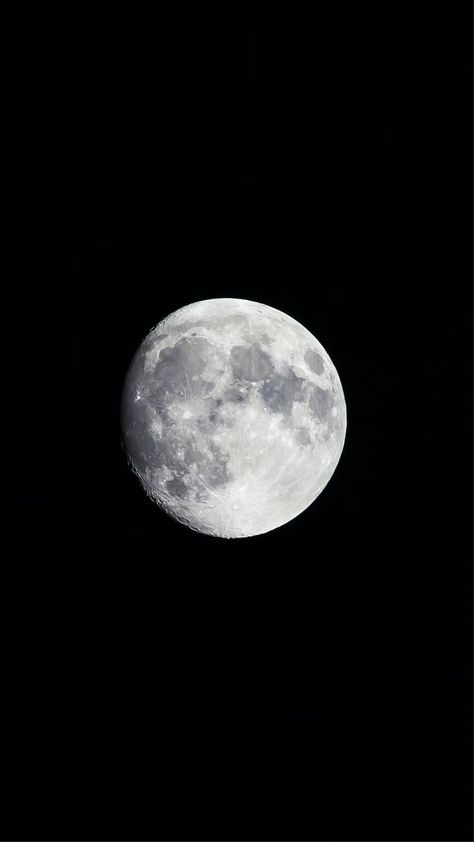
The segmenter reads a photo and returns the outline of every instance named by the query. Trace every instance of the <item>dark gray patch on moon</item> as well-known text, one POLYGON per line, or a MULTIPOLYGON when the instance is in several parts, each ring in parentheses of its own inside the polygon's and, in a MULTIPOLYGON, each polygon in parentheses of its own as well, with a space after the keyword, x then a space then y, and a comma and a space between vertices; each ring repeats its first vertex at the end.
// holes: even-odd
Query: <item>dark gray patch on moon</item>
POLYGON ((157 369, 161 362, 165 362, 173 364, 179 367, 185 367, 187 375, 200 374, 204 370, 209 353, 210 345, 206 339, 195 337, 189 338, 185 337, 177 342, 174 346, 163 348, 159 354, 159 362, 155 370, 155 376, 158 372, 157 369))
POLYGON ((334 406, 334 398, 332 393, 328 390, 324 390, 316 386, 312 386, 312 393, 309 402, 310 410, 316 420, 323 424, 327 427, 325 438, 329 437, 334 430, 336 420, 331 413, 334 406))
POLYGON ((205 369, 207 356, 210 346, 207 340, 199 338, 188 339, 184 338, 171 347, 164 348, 160 351, 159 358, 153 372, 149 377, 150 391, 150 401, 159 409, 165 409, 172 398, 185 399, 202 396, 212 389, 213 384, 203 380, 200 376, 205 369))
POLYGON ((207 462, 207 468, 205 482, 207 486, 214 489, 228 484, 232 479, 227 466, 229 456, 217 447, 211 441, 210 446, 212 457, 207 462))
POLYGON ((240 378, 252 382, 256 382, 270 375, 273 369, 271 357, 258 346, 257 342, 249 346, 236 346, 231 349, 231 361, 234 378, 240 378))
MULTIPOLYGON (((229 483, 231 479, 227 465, 229 456, 211 442, 209 446, 210 453, 201 450, 194 442, 171 439, 168 446, 166 441, 160 442, 160 466, 165 467, 175 476, 166 482, 166 489, 170 495, 181 499, 190 495, 191 489, 184 481, 184 476, 196 476, 203 488, 216 489, 229 483), (194 465, 194 475, 190 469, 194 465)), ((201 488, 200 495, 204 493, 201 488)))
POLYGON ((324 390, 317 386, 313 386, 311 396, 309 400, 309 405, 312 412, 315 417, 322 422, 326 422, 327 418, 330 413, 333 406, 333 400, 332 396, 328 390, 324 390))
POLYGON ((263 383, 261 390, 261 394, 264 401, 268 408, 273 412, 289 415, 292 409, 293 403, 303 399, 303 388, 305 383, 304 379, 297 377, 290 367, 287 373, 283 374, 275 372, 263 383))
POLYGON ((304 358, 309 367, 314 373, 318 375, 323 373, 324 369, 324 364, 322 359, 320 355, 312 349, 308 349, 305 354, 304 358))
POLYGON ((208 398, 205 403, 206 410, 207 414, 207 420, 213 425, 220 423, 219 412, 222 402, 222 398, 208 398))
MULTIPOLYGON (((190 495, 192 489, 183 480, 184 475, 195 476, 203 487, 199 489, 200 498, 204 500, 205 488, 216 489, 229 483, 231 479, 227 464, 229 456, 212 442, 208 443, 209 451, 204 451, 200 449, 197 443, 190 438, 184 440, 169 439, 169 447, 166 441, 161 442, 160 453, 160 463, 174 474, 174 479, 166 481, 166 489, 173 496, 185 497, 190 495)), ((194 488, 194 496, 197 488, 194 488)))
POLYGON ((226 402, 237 403, 241 403, 245 401, 247 397, 247 389, 229 388, 225 393, 223 397, 226 402))
POLYGON ((308 429, 303 427, 296 429, 296 430, 294 435, 295 439, 299 444, 304 445, 310 444, 311 438, 308 429))

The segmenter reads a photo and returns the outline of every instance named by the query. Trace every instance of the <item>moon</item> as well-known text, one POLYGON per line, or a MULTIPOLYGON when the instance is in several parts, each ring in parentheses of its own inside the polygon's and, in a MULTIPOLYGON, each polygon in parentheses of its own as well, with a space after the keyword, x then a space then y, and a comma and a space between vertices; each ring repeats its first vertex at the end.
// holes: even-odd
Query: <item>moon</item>
POLYGON ((129 463, 149 496, 173 518, 192 529, 208 535, 230 538, 248 537, 268 532, 295 518, 317 498, 333 474, 343 449, 346 429, 346 406, 340 378, 332 361, 318 340, 295 319, 265 304, 233 298, 217 298, 187 305, 162 320, 146 337, 133 358, 124 383, 121 412, 123 442, 129 463))

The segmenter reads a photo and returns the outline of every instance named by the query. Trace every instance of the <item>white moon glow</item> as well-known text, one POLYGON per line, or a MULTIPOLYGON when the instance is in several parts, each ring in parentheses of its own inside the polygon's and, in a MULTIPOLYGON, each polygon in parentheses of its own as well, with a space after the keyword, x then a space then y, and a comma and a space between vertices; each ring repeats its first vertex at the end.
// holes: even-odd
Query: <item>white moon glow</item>
POLYGON ((124 384, 122 407, 123 440, 130 464, 150 496, 175 519, 202 533, 229 538, 256 535, 279 527, 305 510, 323 490, 334 471, 342 451, 346 427, 346 407, 340 379, 326 351, 310 332, 289 316, 269 306, 245 300, 225 298, 205 300, 186 306, 164 319, 144 340, 132 362, 124 384))

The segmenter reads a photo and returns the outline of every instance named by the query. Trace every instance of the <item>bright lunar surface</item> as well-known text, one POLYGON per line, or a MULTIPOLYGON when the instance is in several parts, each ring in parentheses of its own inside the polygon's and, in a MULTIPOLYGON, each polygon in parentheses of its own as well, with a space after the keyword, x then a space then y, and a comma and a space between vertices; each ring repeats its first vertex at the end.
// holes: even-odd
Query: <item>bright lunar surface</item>
POLYGON ((322 491, 335 469, 343 448, 346 426, 346 407, 340 379, 326 351, 310 332, 291 317, 267 305, 239 299, 224 298, 201 301, 179 309, 159 323, 144 340, 133 359, 124 384, 122 404, 123 439, 129 462, 150 497, 175 519, 202 533, 229 538, 245 537, 267 532, 288 522, 308 507, 322 491))

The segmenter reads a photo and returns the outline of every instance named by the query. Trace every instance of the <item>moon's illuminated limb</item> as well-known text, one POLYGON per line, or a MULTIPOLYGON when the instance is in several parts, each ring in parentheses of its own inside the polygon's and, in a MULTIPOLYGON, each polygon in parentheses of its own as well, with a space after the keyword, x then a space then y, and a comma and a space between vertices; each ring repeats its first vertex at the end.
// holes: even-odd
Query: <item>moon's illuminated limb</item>
POLYGON ((148 494, 172 516, 199 532, 225 537, 244 537, 270 531, 297 516, 320 494, 334 471, 343 448, 346 426, 346 410, 342 386, 336 370, 324 348, 303 326, 289 316, 266 305, 239 299, 212 299, 190 304, 167 317, 147 336, 134 357, 124 384, 122 408, 123 437, 129 460, 148 494))

